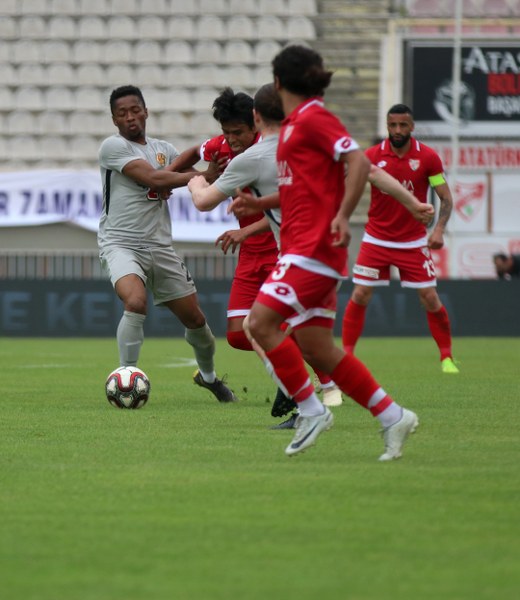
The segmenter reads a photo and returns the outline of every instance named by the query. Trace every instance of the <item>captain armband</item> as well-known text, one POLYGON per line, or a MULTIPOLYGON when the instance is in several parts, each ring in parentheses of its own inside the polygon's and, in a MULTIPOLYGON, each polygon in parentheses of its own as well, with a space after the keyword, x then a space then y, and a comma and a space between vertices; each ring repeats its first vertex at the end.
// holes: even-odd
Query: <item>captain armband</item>
POLYGON ((445 183, 446 183, 446 181, 443 173, 440 173, 429 177, 429 183, 431 187, 436 187, 445 183))

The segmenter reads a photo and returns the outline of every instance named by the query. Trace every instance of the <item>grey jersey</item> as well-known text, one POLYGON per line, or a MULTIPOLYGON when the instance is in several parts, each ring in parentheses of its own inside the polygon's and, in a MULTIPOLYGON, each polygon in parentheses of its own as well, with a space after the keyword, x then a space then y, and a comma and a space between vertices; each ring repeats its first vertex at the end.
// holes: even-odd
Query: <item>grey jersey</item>
POLYGON ((172 242, 170 213, 166 201, 155 199, 148 188, 123 175, 122 170, 130 162, 137 159, 144 159, 157 169, 161 169, 172 161, 179 154, 172 144, 165 141, 147 137, 145 145, 132 142, 116 134, 102 141, 99 153, 99 160, 103 189, 103 206, 99 224, 98 239, 99 246, 118 245, 130 248, 138 248, 171 246, 172 242))
MULTIPOLYGON (((276 154, 278 143, 278 135, 271 135, 264 138, 231 160, 224 172, 215 183, 218 190, 226 195, 233 196, 237 188, 249 187, 256 197, 273 194, 278 191, 276 154)), ((280 246, 280 234, 281 212, 279 208, 265 211, 278 246, 280 246)))

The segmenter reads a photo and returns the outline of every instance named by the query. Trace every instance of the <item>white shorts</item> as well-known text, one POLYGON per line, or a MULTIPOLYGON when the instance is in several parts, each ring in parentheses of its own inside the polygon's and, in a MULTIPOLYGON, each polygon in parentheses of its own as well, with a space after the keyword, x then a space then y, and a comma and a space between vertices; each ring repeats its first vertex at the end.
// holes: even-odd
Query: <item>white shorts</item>
POLYGON ((100 251, 100 260, 103 267, 109 274, 113 287, 118 280, 127 275, 134 274, 140 277, 148 290, 152 293, 155 305, 159 305, 172 300, 185 297, 196 293, 196 288, 193 280, 188 270, 180 258, 172 248, 166 247, 135 249, 125 248, 117 246, 107 246, 100 251))

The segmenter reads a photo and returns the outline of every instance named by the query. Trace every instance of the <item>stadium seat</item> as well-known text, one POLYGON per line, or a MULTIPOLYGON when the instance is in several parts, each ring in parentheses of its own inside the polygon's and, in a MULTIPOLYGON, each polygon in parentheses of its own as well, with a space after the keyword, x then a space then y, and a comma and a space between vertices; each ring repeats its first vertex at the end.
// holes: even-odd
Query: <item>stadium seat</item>
POLYGON ((39 139, 33 135, 16 135, 11 138, 9 145, 9 154, 12 159, 19 162, 18 169, 23 168, 24 162, 27 161, 38 160, 42 154, 39 139))
POLYGON ((302 15, 312 16, 318 14, 317 4, 315 0, 286 0, 288 13, 295 16, 302 15))
POLYGON ((112 63, 134 63, 133 45, 130 41, 119 39, 114 40, 109 40, 103 47, 102 57, 99 61, 108 65, 112 63))
POLYGON ((107 39, 107 32, 106 20, 107 19, 95 16, 81 18, 78 23, 78 36, 80 39, 91 40, 103 40, 107 39))
POLYGON ((22 16, 19 21, 19 35, 21 39, 46 39, 48 35, 46 22, 44 18, 39 16, 22 16))
MULTIPOLYGON (((19 78, 18 76, 19 72, 13 65, 6 61, 0 61, 0 80, 4 86, 13 86, 18 84, 19 78)), ((28 66, 33 66, 31 65, 25 65, 28 66)), ((41 65, 36 65, 39 67, 41 65)))
POLYGON ((66 16, 55 16, 48 19, 47 31, 49 39, 68 40, 75 40, 79 34, 76 26, 76 22, 72 17, 66 16))
POLYGON ((240 15, 234 15, 229 18, 226 25, 227 37, 230 39, 257 39, 257 32, 252 19, 247 16, 238 14, 240 15))
POLYGON ((170 14, 175 15, 195 15, 199 14, 199 8, 195 2, 189 2, 185 0, 170 0, 170 14))
POLYGON ((220 124, 214 119, 209 107, 200 111, 195 111, 191 116, 190 124, 191 130, 191 135, 200 136, 200 144, 208 137, 218 134, 220 130, 220 124))
POLYGON ((194 57, 194 53, 191 44, 183 40, 173 40, 166 43, 165 48, 164 55, 169 63, 186 64, 193 63, 194 57))
POLYGON ((3 0, 0 3, 0 15, 18 15, 20 11, 19 0, 3 0))
MULTIPOLYGON (((80 40, 73 43, 72 48, 72 61, 77 64, 88 63, 100 63, 105 57, 103 44, 101 44, 95 41, 80 40)), ((112 57, 113 60, 116 57, 112 57)))
MULTIPOLYGON (((111 89, 124 85, 131 84, 135 79, 135 71, 132 65, 128 63, 116 63, 112 64, 107 64, 106 69, 106 81, 110 88, 111 89)), ((108 106, 108 100, 109 94, 106 94, 104 105, 108 106)))
POLYGON ((77 82, 78 85, 89 85, 100 86, 106 84, 106 75, 102 66, 94 63, 89 63, 87 64, 83 64, 78 66, 76 77, 72 80, 77 82))
POLYGON ((195 25, 196 36, 201 40, 207 39, 210 40, 221 40, 227 38, 227 32, 222 19, 215 15, 206 15, 199 18, 195 25))
POLYGON ((30 84, 35 86, 46 85, 49 83, 49 79, 47 75, 47 68, 43 65, 39 63, 26 63, 28 64, 23 64, 18 67, 18 79, 17 83, 20 85, 30 82, 30 84))
POLYGON ((68 42, 59 40, 50 40, 41 43, 40 56, 40 60, 42 60, 48 64, 56 62, 62 62, 67 63, 70 61, 71 51, 71 47, 68 42))
POLYGON ((264 40, 257 43, 254 48, 254 62, 258 64, 263 64, 268 63, 270 64, 275 55, 281 50, 282 44, 273 40, 264 40))
POLYGON ((137 36, 136 21, 132 18, 128 16, 118 15, 113 15, 108 20, 108 28, 107 35, 109 39, 120 38, 118 39, 135 40, 137 36))
POLYGON ((7 114, 3 131, 4 131, 9 135, 32 134, 36 131, 36 118, 34 114, 26 110, 14 110, 7 114))
POLYGON ((73 138, 70 143, 70 146, 67 151, 70 157, 70 158, 82 161, 97 161, 98 154, 100 143, 102 140, 97 137, 86 135, 80 135, 73 138))
MULTIPOLYGON (((227 65, 220 69, 222 73, 220 77, 220 82, 225 81, 232 87, 245 88, 249 88, 254 87, 255 84, 251 68, 245 65, 238 64, 234 65, 227 65)), ((219 81, 215 81, 212 85, 218 85, 219 81)))
POLYGON ((157 133, 157 137, 168 140, 173 144, 176 145, 176 138, 180 136, 191 135, 192 131, 191 119, 180 112, 167 110, 162 109, 154 119, 154 128, 157 133))
MULTIPOLYGON (((106 137, 110 135, 115 131, 108 111, 101 113, 93 111, 83 110, 81 111, 75 111, 71 113, 68 119, 68 124, 71 135, 81 135, 87 132, 91 135, 106 137)), ((108 99, 107 101, 107 109, 108 107, 108 99)))
POLYGON ((52 86, 45 90, 43 103, 40 102, 40 108, 43 106, 45 110, 58 110, 71 111, 76 109, 75 97, 72 89, 64 86, 52 86))
POLYGON ((151 40, 160 41, 164 40, 166 36, 165 18, 154 15, 147 16, 144 16, 137 20, 137 37, 143 40, 147 39, 151 40))
POLYGON ((253 62, 253 52, 251 47, 245 40, 231 40, 225 45, 223 58, 225 63, 232 64, 244 64, 253 62))
POLYGON ((196 67, 191 67, 184 64, 173 64, 165 67, 164 76, 166 86, 177 87, 184 87, 191 84, 195 81, 194 68, 196 67))
POLYGON ((286 38, 285 26, 282 20, 276 16, 272 15, 267 16, 263 16, 256 19, 257 39, 276 39, 281 40, 286 38))
MULTIPOLYGON (((48 13, 47 0, 18 0, 18 7, 20 14, 25 15, 41 15, 46 16, 48 13)), ((2 0, 2 4, 5 2, 2 0)))
POLYGON ((41 52, 38 44, 35 44, 34 41, 24 40, 18 40, 8 43, 0 44, 0 48, 8 49, 10 61, 15 64, 28 63, 40 63, 41 59, 41 52))
MULTIPOLYGON (((47 79, 45 83, 48 85, 70 85, 71 82, 75 82, 77 79, 75 70, 70 63, 60 62, 52 63, 47 67, 46 75, 47 79)), ((84 65, 88 67, 94 68, 98 65, 84 65)))
POLYGON ((140 9, 141 14, 149 14, 164 15, 169 13, 170 9, 169 4, 167 0, 141 0, 140 9))
POLYGON ((310 19, 304 16, 295 16, 288 20, 287 27, 287 36, 289 40, 312 40, 316 39, 316 31, 314 25, 310 19))
MULTIPOLYGON (((53 134, 67 135, 70 133, 75 133, 79 129, 69 129, 69 117, 65 113, 58 111, 44 111, 38 115, 34 130, 38 135, 43 136, 53 134)), ((71 119, 73 115, 81 113, 71 113, 70 117, 71 119)), ((81 127, 85 127, 85 121, 81 127)))
POLYGON ((139 0, 111 0, 110 9, 110 13, 113 15, 138 15, 140 8, 139 4, 139 0))
POLYGON ((223 62, 223 56, 222 47, 216 40, 202 40, 195 44, 194 53, 194 61, 197 63, 210 62, 219 63, 223 62))
POLYGON ((103 92, 98 88, 91 86, 79 86, 75 88, 73 96, 73 110, 82 110, 99 111, 104 109, 107 105, 107 101, 103 92))
POLYGON ((278 0, 258 0, 258 15, 284 15, 287 13, 286 2, 278 0))
POLYGON ((261 9, 258 5, 258 0, 229 0, 229 14, 234 15, 243 14, 252 16, 254 15, 261 14, 261 9))
POLYGON ((24 86, 16 89, 14 96, 14 107, 19 110, 23 110, 40 111, 44 106, 44 100, 42 92, 40 88, 32 86, 24 86))
POLYGON ((77 15, 78 11, 77 0, 49 0, 49 9, 48 13, 51 15, 68 15, 73 16, 77 15))
POLYGON ((229 13, 229 8, 228 4, 226 0, 199 0, 199 14, 212 14, 219 15, 217 14, 228 15, 229 13))
POLYGON ((210 110, 215 99, 219 94, 219 90, 211 87, 199 86, 192 91, 193 105, 193 109, 197 111, 210 110))
POLYGON ((184 111, 189 111, 193 109, 193 100, 191 94, 187 89, 179 87, 169 91, 165 91, 163 98, 164 99, 163 108, 167 110, 184 111))
POLYGON ((136 43, 133 47, 133 61, 137 64, 155 64, 161 62, 163 55, 161 46, 158 42, 154 41, 143 40, 136 43))
POLYGON ((187 16, 181 16, 175 15, 168 18, 166 22, 166 38, 172 40, 178 39, 185 40, 192 40, 197 38, 196 30, 193 17, 187 16))
POLYGON ((271 63, 263 65, 259 65, 254 68, 251 73, 252 79, 252 86, 256 89, 265 84, 273 81, 273 77, 271 63))
POLYGON ((140 64, 136 66, 135 73, 135 79, 139 86, 154 86, 161 87, 166 86, 164 70, 159 64, 140 64))
POLYGON ((3 16, 0 20, 0 39, 7 40, 18 39, 20 36, 18 20, 13 17, 7 16, 3 16))
POLYGON ((102 16, 110 13, 109 8, 110 0, 78 0, 78 10, 79 14, 86 15, 91 15, 102 16))

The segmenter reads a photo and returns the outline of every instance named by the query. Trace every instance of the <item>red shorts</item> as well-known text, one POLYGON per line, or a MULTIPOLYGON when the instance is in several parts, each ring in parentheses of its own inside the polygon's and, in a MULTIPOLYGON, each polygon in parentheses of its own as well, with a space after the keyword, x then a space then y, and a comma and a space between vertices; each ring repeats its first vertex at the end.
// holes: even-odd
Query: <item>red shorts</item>
POLYGON ((279 263, 262 286, 257 298, 258 302, 267 306, 279 314, 295 329, 299 327, 312 325, 332 328, 336 316, 338 280, 302 269, 294 265, 283 265, 279 263))
POLYGON ((353 269, 353 283, 368 286, 380 286, 389 285, 390 277, 390 267, 394 265, 399 271, 399 275, 402 287, 419 288, 436 286, 436 276, 434 264, 428 247, 406 248, 389 248, 362 241, 356 263, 353 269))
POLYGON ((267 252, 269 253, 249 254, 240 254, 237 266, 234 275, 228 302, 227 318, 243 318, 249 313, 252 306, 262 285, 274 267, 277 261, 277 252, 267 252))

